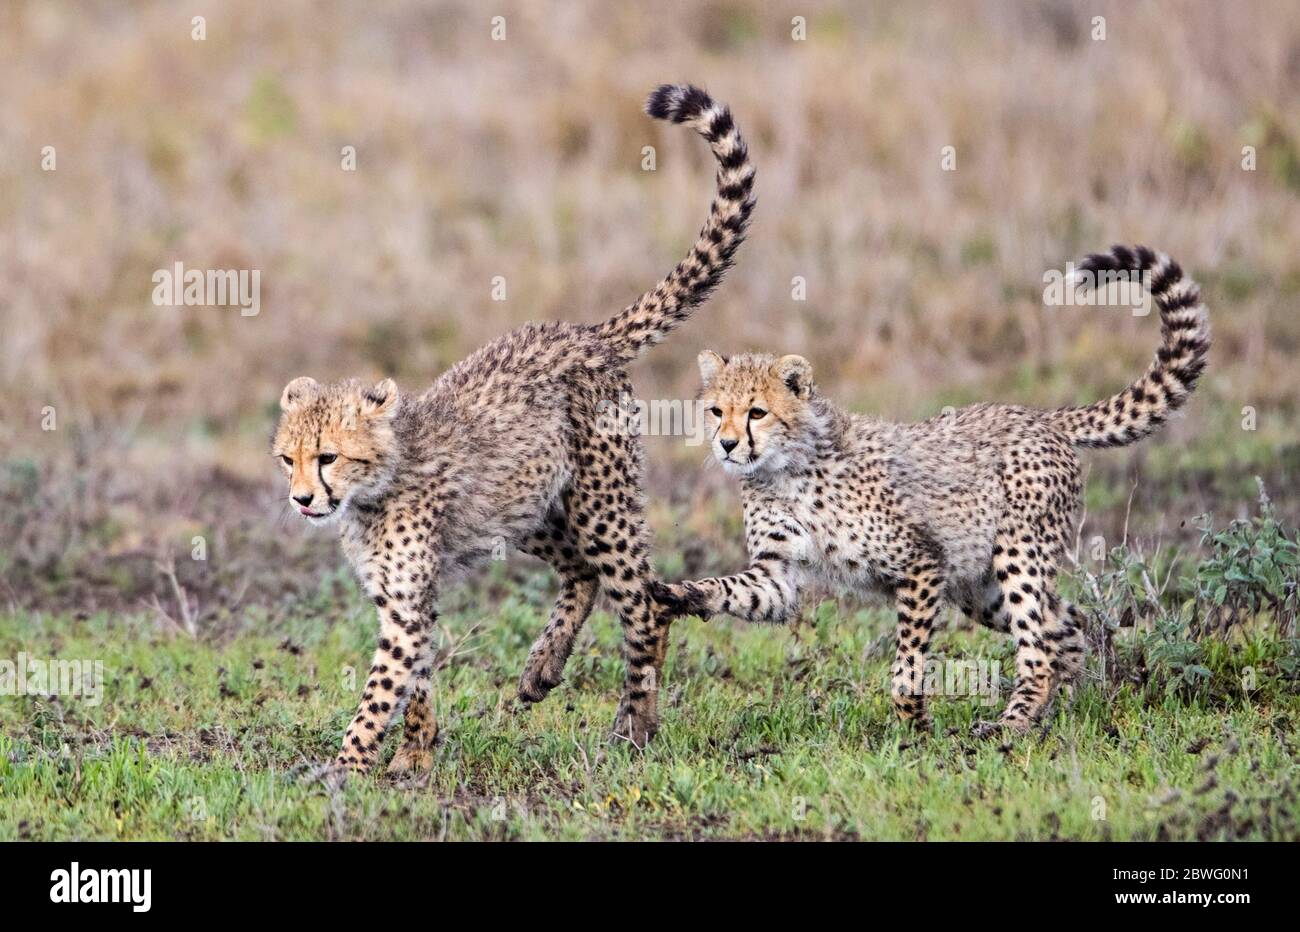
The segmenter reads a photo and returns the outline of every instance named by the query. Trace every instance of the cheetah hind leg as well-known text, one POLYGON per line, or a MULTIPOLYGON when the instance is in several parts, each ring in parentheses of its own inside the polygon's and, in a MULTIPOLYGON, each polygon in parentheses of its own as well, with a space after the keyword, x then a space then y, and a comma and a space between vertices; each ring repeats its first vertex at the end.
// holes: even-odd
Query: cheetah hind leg
POLYGON ((596 575, 601 592, 609 601, 622 627, 625 679, 610 738, 643 749, 658 731, 658 695, 669 630, 651 596, 652 577, 648 557, 648 531, 643 520, 639 486, 639 461, 628 448, 635 439, 616 436, 608 438, 609 451, 601 450, 592 455, 593 465, 578 474, 565 504, 580 552, 596 575))
POLYGON ((1003 599, 999 613, 1005 613, 1010 633, 1016 644, 1016 679, 1008 704, 997 722, 978 722, 972 730, 976 738, 988 738, 1004 730, 1022 734, 1027 733, 1046 711, 1057 681, 1058 659, 1060 644, 1068 635, 1068 626, 1058 618, 1060 601, 1052 590, 1055 568, 1044 554, 1046 548, 1025 528, 1011 527, 999 533, 994 550, 993 567, 1003 599))
POLYGON ((1053 667, 1059 688, 1064 692, 1069 699, 1073 699, 1075 687, 1082 679, 1085 660, 1084 617, 1082 613, 1074 604, 1062 601, 1060 615, 1062 631, 1058 641, 1053 667))

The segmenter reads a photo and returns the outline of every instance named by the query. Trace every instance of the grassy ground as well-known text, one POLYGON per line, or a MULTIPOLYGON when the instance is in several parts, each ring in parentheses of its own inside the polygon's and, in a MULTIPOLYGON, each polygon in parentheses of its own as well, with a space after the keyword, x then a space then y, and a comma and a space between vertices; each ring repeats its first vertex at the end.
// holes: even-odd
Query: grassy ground
MULTIPOLYGON (((20 247, 0 254, 0 660, 84 657, 104 664, 104 701, 0 695, 0 838, 763 837, 1004 838, 1297 837, 1295 574, 1250 583, 1288 601, 1289 623, 1249 600, 1227 640, 1179 632, 1219 583, 1153 596, 1131 562, 1112 573, 1088 557, 1103 586, 1092 608, 1102 630, 1090 682, 1046 734, 1000 746, 966 738, 969 723, 996 710, 962 694, 938 697, 936 732, 919 738, 893 725, 885 691, 887 615, 846 602, 814 611, 793 631, 682 622, 668 666, 662 733, 646 752, 605 743, 621 674, 612 622, 598 616, 563 686, 538 709, 512 712, 513 683, 550 602, 547 574, 500 565, 448 604, 438 700, 445 731, 434 776, 413 784, 356 779, 337 795, 302 775, 332 754, 357 695, 344 670, 369 664, 372 624, 329 536, 308 534, 291 515, 265 446, 282 386, 293 376, 393 378, 413 392, 482 343, 529 319, 602 320, 678 262, 703 215, 712 167, 701 141, 640 114, 644 93, 662 81, 694 80, 731 104, 758 166, 756 223, 731 276, 699 315, 631 372, 643 399, 692 398, 698 350, 799 352, 813 361, 820 389, 849 407, 901 421, 980 399, 1050 406, 1102 398, 1138 374, 1158 342, 1156 322, 1107 309, 1043 307, 1043 272, 1119 240, 1167 249, 1203 285, 1216 337, 1209 368, 1184 414, 1139 447, 1089 455, 1084 554, 1141 546, 1158 580, 1207 567, 1193 515, 1248 516, 1261 475, 1288 527, 1300 524, 1300 314, 1299 5, 992 1, 972 4, 694 3, 665 11, 652 4, 502 4, 509 40, 492 41, 486 13, 469 0, 342 5, 232 0, 207 13, 207 39, 193 39, 192 14, 166 2, 66 4, 16 0, 0 6, 0 225, 20 247), (263 288, 257 317, 227 306, 155 307, 152 274, 179 261, 188 269, 260 269, 263 288), (642 171, 643 146, 657 148, 657 170, 642 171), (794 15, 807 17, 807 40, 791 37, 794 15), (491 299, 494 277, 507 279, 508 300, 491 299), (939 153, 952 145, 958 170, 943 171, 939 153)), ((658 567, 671 578, 732 570, 744 559, 735 486, 680 437, 649 437, 647 487, 658 567)), ((1006 644, 985 632, 950 631, 938 643, 947 658, 1010 661, 1006 644)), ((1213 572, 1236 592, 1255 563, 1253 544, 1213 572)))
MULTIPOLYGON (((327 627, 309 612, 218 644, 158 631, 152 618, 7 616, 0 620, 0 653, 102 660, 106 685, 98 706, 67 697, 9 697, 0 707, 0 839, 542 839, 630 838, 1095 839, 1296 838, 1299 813, 1296 733, 1300 730, 1300 696, 1276 665, 1284 647, 1265 625, 1205 651, 1210 681, 1230 686, 1193 695, 1165 686, 1085 684, 1046 732, 1004 743, 968 738, 971 723, 997 713, 982 695, 938 697, 933 734, 917 735, 893 721, 886 688, 890 622, 880 610, 844 612, 828 601, 792 630, 685 621, 676 626, 665 684, 663 730, 646 751, 606 741, 621 675, 614 622, 597 614, 569 667, 568 680, 539 706, 519 711, 512 704, 514 678, 546 611, 546 578, 537 574, 516 585, 497 571, 504 598, 490 620, 481 616, 468 590, 446 615, 435 699, 443 728, 434 773, 421 779, 353 778, 338 792, 309 776, 312 765, 330 758, 356 698, 348 668, 366 669, 373 636, 368 612, 349 583, 334 581, 318 595, 316 610, 346 620, 327 627), (1233 686, 1247 667, 1258 672, 1249 697, 1233 686)), ((983 658, 1009 671, 1010 651, 1003 639, 983 631, 952 630, 939 637, 936 655, 951 662, 983 658)))

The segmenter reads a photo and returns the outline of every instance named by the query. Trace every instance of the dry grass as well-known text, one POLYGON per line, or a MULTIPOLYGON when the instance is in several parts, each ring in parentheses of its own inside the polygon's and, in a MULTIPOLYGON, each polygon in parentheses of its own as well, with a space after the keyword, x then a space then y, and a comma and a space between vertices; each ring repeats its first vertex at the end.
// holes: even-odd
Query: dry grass
MULTIPOLYGON (((692 324, 636 370, 646 397, 693 396, 698 349, 799 351, 814 361, 822 386, 844 402, 905 419, 980 397, 1048 404, 1097 398, 1139 372, 1157 341, 1155 322, 1114 311, 1042 308, 1042 272, 1113 241, 1146 242, 1172 252, 1206 287, 1217 339, 1209 375, 1185 417, 1140 452, 1096 458, 1094 476, 1125 491, 1095 513, 1113 528, 1137 464, 1151 479, 1141 498, 1160 533, 1206 505, 1237 514, 1252 498, 1251 470, 1265 471, 1280 509, 1294 515, 1300 291, 1300 11, 1296 4, 871 4, 498 4, 509 38, 491 42, 487 11, 475 3, 328 4, 231 0, 207 10, 207 41, 190 39, 192 8, 169 3, 5 4, 0 13, 0 217, 12 247, 0 252, 0 462, 20 463, 39 490, 8 509, 4 549, 59 550, 59 536, 15 546, 14 513, 48 525, 34 501, 81 501, 72 526, 98 528, 97 552, 185 549, 196 524, 275 530, 280 512, 264 450, 280 388, 292 376, 390 375, 414 389, 473 348, 527 319, 607 316, 672 267, 705 214, 711 165, 700 141, 639 114, 645 91, 666 79, 700 82, 732 104, 759 166, 759 212, 735 274, 692 324), (261 268, 262 313, 248 319, 232 308, 155 308, 150 274, 179 260, 190 268, 261 268), (1243 405, 1257 408, 1260 430, 1248 435, 1237 426, 1243 405), (641 146, 658 147, 658 172, 640 172, 641 146), (791 16, 807 16, 808 41, 790 40, 791 16), (1257 146, 1259 170, 1241 171, 1242 145, 1257 146), (944 145, 957 147, 957 172, 939 170, 944 145), (340 148, 357 147, 357 171, 340 170, 340 148), (508 280, 507 302, 489 300, 494 275, 508 280), (39 169, 45 145, 57 147, 57 172, 39 169), (790 300, 794 275, 807 279, 808 301, 790 300), (1106 41, 1090 39, 1091 17, 1106 16, 1106 41), (58 430, 41 431, 43 406, 56 408, 58 430)), ((703 457, 674 439, 651 441, 651 486, 657 502, 712 504, 668 536, 735 542, 713 516, 735 508, 719 474, 680 468, 703 457)))

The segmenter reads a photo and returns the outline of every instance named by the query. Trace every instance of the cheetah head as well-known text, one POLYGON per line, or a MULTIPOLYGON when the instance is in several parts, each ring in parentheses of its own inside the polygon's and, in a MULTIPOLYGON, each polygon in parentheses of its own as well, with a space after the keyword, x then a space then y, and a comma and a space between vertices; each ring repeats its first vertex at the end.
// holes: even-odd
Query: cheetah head
POLYGON ((394 475, 398 451, 393 421, 401 400, 396 384, 389 378, 371 386, 354 379, 325 386, 308 377, 298 377, 285 386, 280 403, 282 413, 273 442, 273 452, 288 479, 289 503, 314 524, 325 524, 338 519, 350 501, 380 493, 394 475))
POLYGON ((801 356, 789 355, 779 357, 763 354, 747 354, 727 358, 706 350, 697 357, 703 383, 701 396, 704 404, 705 423, 710 433, 712 452, 726 471, 741 476, 776 472, 788 465, 796 448, 801 448, 813 414, 812 405, 814 388, 810 363, 801 356))

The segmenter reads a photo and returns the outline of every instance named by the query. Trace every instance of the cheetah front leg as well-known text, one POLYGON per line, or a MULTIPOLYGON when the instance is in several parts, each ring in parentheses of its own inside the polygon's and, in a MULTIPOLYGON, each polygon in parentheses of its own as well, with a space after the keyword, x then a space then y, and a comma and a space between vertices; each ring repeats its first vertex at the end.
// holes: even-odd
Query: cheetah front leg
POLYGON ((921 727, 929 727, 929 718, 924 695, 925 654, 937 614, 943 583, 939 568, 930 562, 919 566, 897 587, 895 598, 897 609, 897 638, 896 659, 892 671, 891 695, 896 712, 901 719, 911 721, 921 727))
POLYGON ((380 621, 380 637, 357 712, 346 731, 336 763, 340 766, 361 773, 369 771, 377 760, 383 736, 392 718, 403 704, 421 693, 410 722, 417 742, 403 757, 416 763, 424 763, 423 753, 431 745, 437 729, 428 710, 427 678, 416 674, 432 667, 429 654, 436 613, 432 609, 432 591, 402 587, 403 578, 409 580, 418 571, 408 565, 409 577, 380 575, 380 594, 374 598, 380 621), (422 744, 421 753, 414 750, 422 744))
POLYGON ((574 644, 594 605, 599 587, 596 570, 581 561, 577 537, 563 513, 557 513, 549 519, 547 528, 522 545, 522 550, 551 564, 560 577, 560 589, 546 626, 531 648, 518 686, 518 696, 523 702, 533 703, 541 701, 562 679, 563 671, 574 644))
POLYGON ((595 577, 590 575, 562 578, 560 590, 546 626, 531 648, 518 687, 519 699, 529 703, 540 702, 562 680, 563 672, 577 636, 590 613, 597 595, 598 583, 595 577))
POLYGON ((806 533, 799 524, 780 515, 752 514, 746 513, 746 544, 750 557, 748 568, 740 573, 671 584, 654 582, 651 590, 661 612, 667 616, 696 615, 705 619, 717 614, 726 614, 753 622, 782 623, 798 611, 802 578, 799 555, 807 552, 809 545, 806 533))
POLYGON ((651 585, 651 591, 662 612, 669 617, 692 615, 707 619, 716 614, 725 614, 752 622, 782 623, 798 610, 800 593, 799 583, 789 564, 780 556, 764 553, 754 560, 746 571, 726 577, 714 577, 669 584, 656 581, 651 585))
POLYGON ((438 733, 437 721, 431 705, 432 669, 435 651, 431 636, 421 649, 414 667, 409 688, 409 697, 403 715, 403 741, 387 767, 388 774, 418 773, 430 770, 433 764, 433 749, 438 733))

